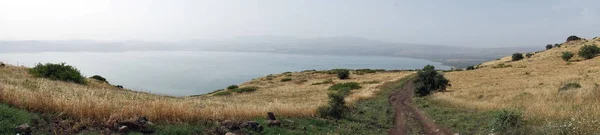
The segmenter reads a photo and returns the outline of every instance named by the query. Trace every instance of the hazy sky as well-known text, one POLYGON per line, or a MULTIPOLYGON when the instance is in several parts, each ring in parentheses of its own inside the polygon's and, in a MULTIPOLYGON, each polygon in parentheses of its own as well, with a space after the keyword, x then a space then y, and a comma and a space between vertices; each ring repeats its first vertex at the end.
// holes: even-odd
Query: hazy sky
POLYGON ((361 37, 379 40, 397 42, 485 47, 490 46, 542 46, 547 43, 563 42, 568 36, 573 34, 589 38, 600 35, 600 0, 159 0, 0 0, 0 40, 59 40, 72 39, 117 40, 174 41, 196 39, 215 39, 242 36, 256 36, 261 35, 298 37, 303 38, 343 36, 361 37))

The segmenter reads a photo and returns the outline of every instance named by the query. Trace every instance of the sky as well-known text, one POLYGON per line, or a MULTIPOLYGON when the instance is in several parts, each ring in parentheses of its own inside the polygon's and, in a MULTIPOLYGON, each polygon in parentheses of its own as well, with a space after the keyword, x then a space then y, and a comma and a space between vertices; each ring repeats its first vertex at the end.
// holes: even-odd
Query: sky
POLYGON ((60 40, 83 39, 109 41, 136 40, 168 42, 190 40, 217 39, 250 36, 285 36, 301 38, 336 37, 358 37, 391 42, 411 43, 476 47, 505 46, 542 46, 546 44, 563 42, 569 35, 576 35, 586 38, 600 37, 600 0, 595 0, 0 0, 0 40, 60 40))

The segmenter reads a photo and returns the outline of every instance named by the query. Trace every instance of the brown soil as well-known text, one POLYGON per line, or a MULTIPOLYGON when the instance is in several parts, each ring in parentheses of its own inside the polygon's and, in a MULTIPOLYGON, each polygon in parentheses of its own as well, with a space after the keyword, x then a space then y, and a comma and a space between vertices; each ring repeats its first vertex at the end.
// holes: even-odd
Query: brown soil
POLYGON ((449 130, 436 125, 432 121, 428 120, 426 116, 415 106, 412 103, 412 97, 414 94, 414 85, 413 81, 407 81, 402 88, 395 90, 392 94, 389 99, 389 103, 395 108, 395 122, 394 128, 390 130, 389 135, 404 135, 408 134, 409 124, 407 123, 409 119, 413 119, 417 121, 416 125, 420 126, 421 133, 429 135, 450 135, 453 133, 449 130))

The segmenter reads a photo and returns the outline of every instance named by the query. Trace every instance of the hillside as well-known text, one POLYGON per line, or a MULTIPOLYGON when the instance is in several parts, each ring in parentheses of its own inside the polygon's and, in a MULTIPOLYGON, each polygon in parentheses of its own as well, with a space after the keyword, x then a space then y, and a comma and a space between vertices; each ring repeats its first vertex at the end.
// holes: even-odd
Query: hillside
POLYGON ((576 54, 583 45, 600 45, 600 39, 596 38, 592 40, 580 40, 563 43, 561 46, 535 53, 532 57, 517 61, 511 61, 511 55, 497 60, 483 63, 475 70, 445 73, 451 84, 447 92, 436 93, 430 97, 431 100, 450 104, 456 107, 485 111, 504 109, 510 109, 522 112, 526 120, 538 130, 549 132, 557 130, 561 133, 578 134, 583 134, 595 131, 600 131, 600 105, 600 57, 585 60, 576 54), (571 52, 576 55, 568 63, 561 58, 562 52, 571 52), (580 88, 573 87, 565 89, 560 89, 570 84, 580 84, 580 88))

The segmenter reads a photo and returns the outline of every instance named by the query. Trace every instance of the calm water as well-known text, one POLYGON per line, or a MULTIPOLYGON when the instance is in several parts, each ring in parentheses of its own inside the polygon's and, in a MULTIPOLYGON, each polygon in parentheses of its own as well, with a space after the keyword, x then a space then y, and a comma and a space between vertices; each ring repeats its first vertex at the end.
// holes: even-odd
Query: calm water
POLYGON ((237 52, 188 51, 152 51, 150 52, 55 52, 33 53, 0 53, 0 61, 14 65, 18 64, 30 67, 40 62, 44 63, 49 62, 65 62, 78 68, 85 76, 100 75, 106 78, 112 84, 122 85, 127 88, 155 93, 179 96, 208 93, 217 89, 221 89, 232 84, 239 84, 257 77, 289 71, 299 71, 313 69, 320 70, 338 68, 345 68, 356 69, 360 68, 383 69, 414 69, 421 68, 425 65, 431 64, 440 69, 446 69, 450 68, 439 63, 425 60, 393 57, 359 56, 302 55, 292 54, 237 52))

